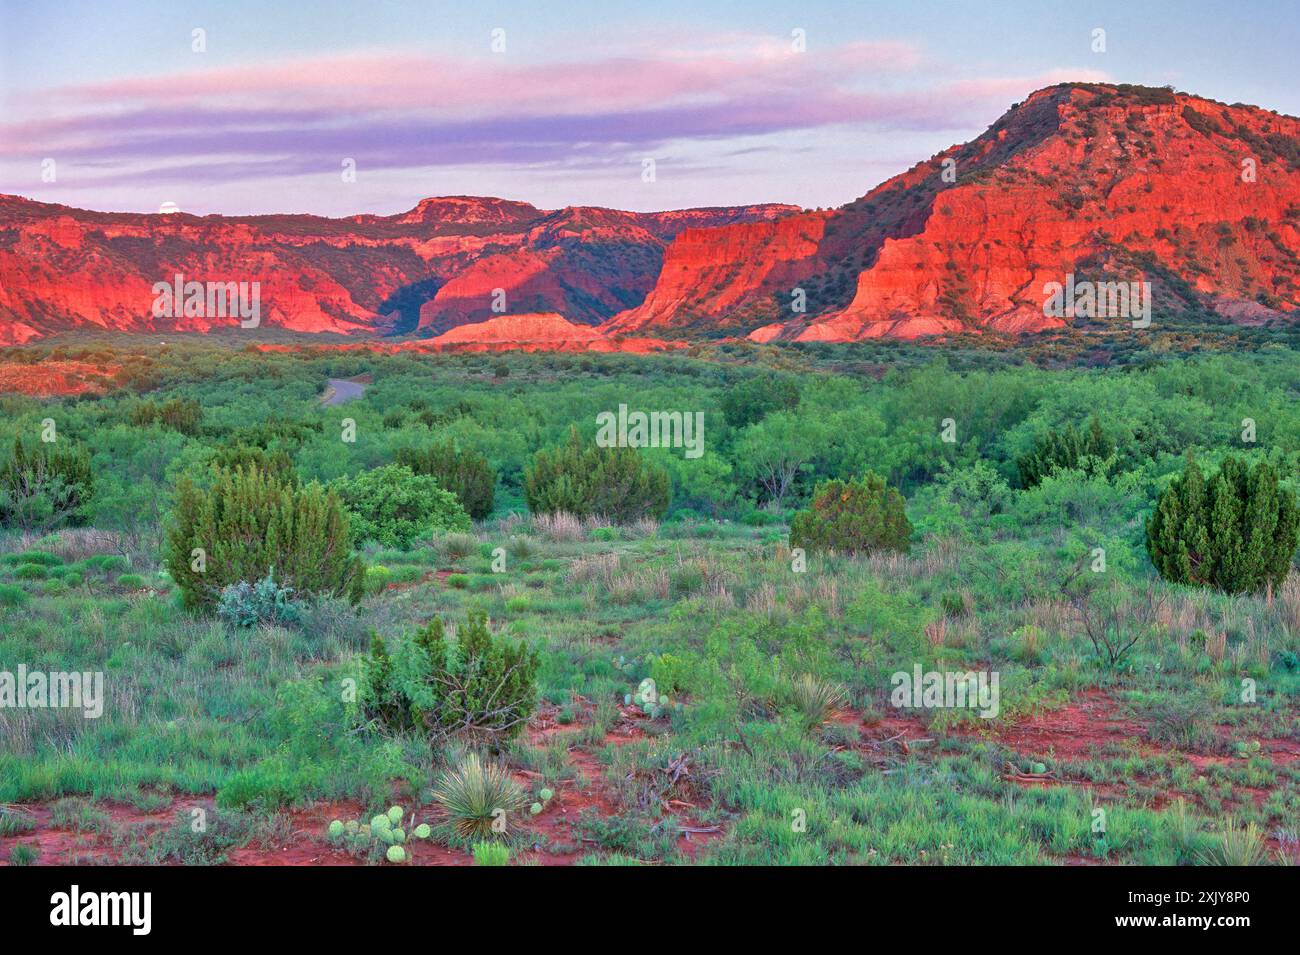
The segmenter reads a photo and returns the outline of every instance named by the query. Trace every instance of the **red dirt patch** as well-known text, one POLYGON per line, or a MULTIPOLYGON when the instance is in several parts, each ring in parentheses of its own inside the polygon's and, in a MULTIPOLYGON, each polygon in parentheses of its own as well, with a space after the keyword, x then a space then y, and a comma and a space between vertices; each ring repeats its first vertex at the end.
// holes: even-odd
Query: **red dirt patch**
MULTIPOLYGON (((581 721, 563 725, 555 721, 559 707, 543 705, 529 727, 529 740, 535 746, 545 746, 567 735, 574 736, 574 743, 566 748, 567 761, 578 773, 578 780, 553 786, 555 794, 542 813, 529 819, 528 827, 540 837, 526 858, 544 865, 570 865, 587 851, 586 840, 578 830, 578 822, 583 813, 594 813, 608 819, 619 816, 620 808, 597 755, 592 750, 577 742, 583 734, 581 721)), ((644 724, 650 721, 639 708, 619 706, 620 719, 604 736, 598 750, 610 745, 620 746, 645 737, 644 724)), ((686 817, 686 829, 699 831, 683 831, 677 847, 685 858, 693 859, 711 842, 724 836, 723 829, 695 824, 686 817)), ((681 819, 697 806, 680 800, 671 800, 668 808, 681 819)), ((580 719, 589 720, 591 707, 589 701, 575 697, 580 719)), ((519 774, 521 783, 532 786, 538 774, 525 772, 519 774)))
POLYGON ((43 360, 38 364, 0 363, 0 393, 18 393, 38 397, 87 394, 103 394, 111 385, 111 380, 121 366, 101 365, 78 361, 43 360))
MULTIPOLYGON (((122 854, 114 845, 114 836, 130 845, 148 841, 175 823, 177 815, 198 807, 215 813, 212 798, 184 797, 172 801, 164 808, 148 812, 126 804, 99 802, 91 806, 102 823, 92 832, 52 827, 52 806, 41 804, 14 807, 33 820, 37 828, 15 836, 0 838, 0 865, 6 865, 14 843, 35 846, 39 851, 36 865, 97 864, 118 864, 124 861, 122 854)), ((247 866, 301 866, 312 865, 353 866, 367 863, 327 840, 324 832, 332 819, 360 819, 363 810, 359 803, 322 803, 286 812, 289 838, 258 840, 227 852, 227 864, 247 866)), ((429 840, 411 840, 406 845, 410 864, 420 866, 472 865, 472 857, 465 852, 451 849, 429 840)))
POLYGON ((1089 690, 1061 708, 1036 714, 1016 724, 985 730, 978 728, 971 730, 955 727, 949 733, 955 736, 976 736, 993 740, 1020 754, 1065 759, 1084 757, 1108 746, 1139 746, 1144 734, 1143 727, 1134 721, 1118 717, 1115 713, 1116 703, 1101 690, 1089 690))

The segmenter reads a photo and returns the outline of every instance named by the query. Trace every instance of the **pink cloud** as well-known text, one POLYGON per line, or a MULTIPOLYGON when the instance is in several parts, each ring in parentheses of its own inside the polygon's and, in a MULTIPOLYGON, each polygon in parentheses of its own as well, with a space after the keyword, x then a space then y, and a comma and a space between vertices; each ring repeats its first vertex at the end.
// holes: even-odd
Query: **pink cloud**
MULTIPOLYGON (((589 162, 687 140, 715 140, 850 125, 909 131, 961 130, 1059 76, 976 78, 934 83, 937 72, 919 48, 901 41, 859 42, 824 47, 812 36, 806 52, 795 52, 788 38, 735 33, 654 46, 654 56, 612 46, 598 59, 527 62, 491 54, 461 59, 377 50, 62 87, 28 104, 34 117, 0 124, 0 157, 71 155, 88 167, 102 167, 102 182, 156 178, 218 182, 280 174, 288 176, 337 165, 339 156, 364 155, 371 168, 412 168, 475 163, 539 164, 580 160, 589 162)), ((1069 73, 1074 80, 1102 78, 1095 70, 1069 73)))

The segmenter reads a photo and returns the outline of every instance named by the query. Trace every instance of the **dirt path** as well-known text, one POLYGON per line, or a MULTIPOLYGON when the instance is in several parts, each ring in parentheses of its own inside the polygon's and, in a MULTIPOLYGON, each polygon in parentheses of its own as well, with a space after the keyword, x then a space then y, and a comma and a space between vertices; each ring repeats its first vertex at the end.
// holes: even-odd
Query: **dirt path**
POLYGON ((364 395, 368 383, 345 379, 329 379, 327 387, 321 398, 322 406, 334 406, 360 398, 364 395))

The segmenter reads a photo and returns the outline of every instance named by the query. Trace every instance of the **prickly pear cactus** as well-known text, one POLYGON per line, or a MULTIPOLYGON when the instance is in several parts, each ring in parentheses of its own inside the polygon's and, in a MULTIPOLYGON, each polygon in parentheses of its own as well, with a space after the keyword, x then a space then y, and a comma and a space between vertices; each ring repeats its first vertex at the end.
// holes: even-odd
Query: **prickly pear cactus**
POLYGON ((652 704, 656 702, 658 696, 657 689, 655 682, 652 678, 647 678, 640 681, 635 698, 637 702, 643 705, 648 703, 652 704))
POLYGON ((333 841, 347 837, 347 846, 353 853, 368 855, 378 846, 390 862, 404 862, 409 857, 404 845, 410 838, 427 839, 433 834, 429 824, 418 824, 409 834, 399 825, 405 810, 395 805, 388 812, 372 817, 368 823, 357 820, 347 821, 333 820, 327 828, 327 834, 333 841))

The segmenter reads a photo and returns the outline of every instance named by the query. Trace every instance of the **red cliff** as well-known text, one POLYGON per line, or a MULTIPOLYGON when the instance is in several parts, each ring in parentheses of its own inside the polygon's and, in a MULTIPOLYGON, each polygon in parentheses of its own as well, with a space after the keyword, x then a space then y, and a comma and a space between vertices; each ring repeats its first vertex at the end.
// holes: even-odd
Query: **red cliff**
MULTIPOLYGON (((843 342, 884 336, 906 338, 963 333, 1028 334, 1069 324, 1086 329, 1117 326, 1134 316, 1059 314, 1044 307, 1053 283, 1150 283, 1152 321, 1158 324, 1189 315, 1249 324, 1294 321, 1300 305, 1300 120, 1247 105, 1229 105, 1163 88, 1065 83, 1033 94, 970 143, 950 148, 837 209, 812 212, 776 205, 647 213, 580 207, 545 212, 525 203, 474 197, 428 198, 402 215, 328 219, 311 216, 211 217, 103 214, 0 196, 0 344, 18 344, 58 330, 89 326, 126 330, 213 328, 210 318, 157 319, 150 314, 152 284, 182 273, 187 279, 261 282, 262 323, 307 331, 416 334, 431 340, 468 324, 496 334, 500 317, 554 313, 572 327, 601 326, 588 347, 622 347, 626 335, 843 342)), ((472 344, 503 348, 506 339, 472 344)))

